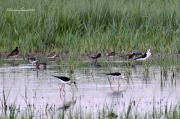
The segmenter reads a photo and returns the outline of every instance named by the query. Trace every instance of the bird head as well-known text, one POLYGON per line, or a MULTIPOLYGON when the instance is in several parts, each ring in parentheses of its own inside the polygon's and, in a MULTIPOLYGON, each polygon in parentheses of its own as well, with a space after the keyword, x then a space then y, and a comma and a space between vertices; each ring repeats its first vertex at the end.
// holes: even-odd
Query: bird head
POLYGON ((75 86, 77 88, 76 82, 72 82, 75 86))

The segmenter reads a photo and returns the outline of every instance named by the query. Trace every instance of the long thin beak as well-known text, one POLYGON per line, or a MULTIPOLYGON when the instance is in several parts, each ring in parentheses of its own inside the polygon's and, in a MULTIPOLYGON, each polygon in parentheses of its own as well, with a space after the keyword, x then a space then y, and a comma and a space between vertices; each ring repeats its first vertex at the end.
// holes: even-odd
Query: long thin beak
POLYGON ((76 84, 75 83, 75 87, 78 89, 76 84))

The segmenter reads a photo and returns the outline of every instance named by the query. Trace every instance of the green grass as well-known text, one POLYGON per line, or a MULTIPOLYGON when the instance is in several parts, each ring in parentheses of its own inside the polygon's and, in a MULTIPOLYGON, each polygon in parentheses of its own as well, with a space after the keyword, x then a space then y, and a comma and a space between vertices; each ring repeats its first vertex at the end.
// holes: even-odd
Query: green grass
POLYGON ((132 119, 142 119, 146 118, 151 119, 155 119, 153 118, 159 119, 163 118, 164 119, 179 119, 180 117, 180 111, 179 113, 180 107, 180 103, 178 103, 175 105, 171 104, 170 106, 166 106, 169 104, 164 105, 164 107, 160 109, 156 109, 156 107, 159 107, 155 104, 153 105, 153 109, 150 111, 146 111, 148 112, 143 111, 143 113, 138 111, 138 105, 134 106, 132 101, 130 101, 128 107, 128 109, 125 109, 121 112, 118 111, 113 108, 113 105, 106 104, 101 108, 97 109, 97 112, 92 111, 88 111, 85 109, 80 105, 75 107, 71 107, 67 109, 58 109, 60 108, 56 105, 52 105, 52 106, 47 104, 46 109, 40 110, 34 109, 33 105, 29 104, 28 103, 27 107, 22 109, 16 105, 16 102, 13 102, 15 103, 9 105, 6 113, 5 115, 4 111, 1 112, 0 119, 10 118, 11 119, 28 119, 45 118, 49 119, 49 118, 53 119, 57 118, 55 119, 85 119, 83 118, 90 119, 94 118, 101 119, 103 118, 108 119, 115 119, 120 118, 127 119, 131 118, 132 119))
POLYGON ((0 51, 4 52, 8 51, 16 46, 20 47, 22 53, 33 52, 37 51, 42 52, 54 51, 54 50, 63 52, 68 51, 78 52, 82 53, 89 52, 103 52, 109 50, 115 50, 119 52, 126 52, 135 49, 145 50, 150 47, 155 52, 176 52, 180 51, 179 28, 180 3, 176 0, 159 0, 155 1, 149 0, 135 0, 137 1, 127 0, 71 0, 67 1, 61 0, 55 0, 51 1, 47 0, 41 0, 39 1, 35 0, 22 1, 20 0, 16 1, 10 0, 8 2, 4 0, 1 2, 0 15, 0 38, 1 42, 0 47, 0 51), (22 8, 24 9, 35 9, 35 11, 29 12, 15 12, 5 11, 8 9, 17 10, 22 8))
MULTIPOLYGON (((121 53, 126 53, 132 50, 137 49, 145 51, 149 48, 151 49, 153 53, 160 52, 173 54, 180 51, 180 18, 180 2, 176 0, 100 0, 28 0, 24 1, 20 0, 8 0, 10 1, 1 0, 0 15, 0 53, 8 52, 18 46, 20 49, 20 53, 24 55, 30 52, 38 52, 45 53, 53 51, 65 53, 68 53, 69 56, 62 61, 57 61, 62 64, 66 64, 68 65, 58 67, 64 72, 73 73, 79 60, 83 54, 94 52, 104 52, 116 50, 114 51, 121 53), (35 9, 35 11, 27 12, 14 12, 6 11, 9 9, 15 10, 24 9, 24 10, 31 9, 35 9)), ((129 108, 122 113, 118 112, 110 107, 104 106, 104 108, 98 110, 96 117, 90 112, 85 112, 79 105, 79 109, 66 111, 70 113, 69 118, 108 118, 115 114, 119 115, 118 118, 136 118, 140 119, 146 118, 150 119, 157 118, 176 119, 180 118, 180 105, 179 103, 171 108, 167 109, 162 112, 158 112, 155 108, 152 112, 147 112, 144 114, 140 114, 132 112, 132 102, 129 102, 129 108)), ((145 73, 144 79, 148 78, 148 69, 150 65, 159 65, 161 68, 161 82, 163 87, 163 81, 172 78, 167 76, 175 74, 175 79, 178 79, 179 67, 179 60, 176 56, 170 57, 169 56, 165 57, 160 55, 160 59, 150 59, 143 65, 145 73), (169 75, 169 68, 171 73, 169 75)), ((18 112, 16 102, 12 104, 7 104, 8 96, 3 93, 3 99, 0 100, 1 104, 1 110, 0 119, 9 118, 19 118, 23 119, 30 118, 30 119, 35 117, 44 118, 44 114, 35 111, 32 107, 27 107, 25 110, 18 112), (8 105, 8 111, 6 106, 6 105, 8 105)), ((65 118, 65 110, 58 111, 56 110, 48 111, 49 107, 45 112, 45 118, 65 118)), ((102 63, 105 59, 99 59, 103 67, 111 67, 112 64, 108 64, 108 62, 102 63)), ((130 66, 127 66, 126 73, 130 72, 130 66)), ((80 63, 83 67, 84 65, 89 66, 84 63, 80 63)), ((129 80, 132 80, 129 75, 129 80)))

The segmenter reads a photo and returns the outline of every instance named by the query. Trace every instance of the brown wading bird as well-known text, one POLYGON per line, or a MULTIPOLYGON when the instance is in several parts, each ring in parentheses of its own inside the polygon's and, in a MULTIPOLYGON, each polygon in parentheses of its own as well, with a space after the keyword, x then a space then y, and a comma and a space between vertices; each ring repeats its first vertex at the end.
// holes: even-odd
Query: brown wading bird
MULTIPOLYGON (((15 48, 17 49, 15 49, 9 54, 8 54, 7 58, 12 57, 13 58, 17 57, 19 53, 18 47, 15 48)), ((16 59, 14 59, 14 60, 15 60, 16 59)))
POLYGON ((134 56, 134 54, 128 54, 124 55, 119 56, 125 60, 132 59, 134 56))
POLYGON ((111 59, 112 58, 117 54, 115 51, 110 52, 107 56, 108 56, 108 61, 110 56, 111 59))
POLYGON ((106 56, 113 57, 117 54, 114 52, 115 51, 111 52, 106 56))
POLYGON ((135 56, 142 55, 142 54, 143 53, 138 50, 133 50, 131 54, 134 54, 135 56))
POLYGON ((143 54, 138 50, 134 50, 129 54, 119 56, 122 57, 124 59, 133 59, 143 54))
POLYGON ((46 65, 48 64, 44 63, 41 63, 37 62, 36 64, 36 68, 39 69, 46 69, 46 65))
POLYGON ((57 56, 57 53, 55 52, 53 52, 49 54, 48 53, 47 58, 52 59, 54 60, 57 56))
POLYGON ((93 65, 97 65, 97 59, 101 57, 101 53, 97 53, 99 54, 91 54, 87 56, 93 60, 92 64, 93 62, 93 65), (94 60, 95 60, 95 61, 94 62, 94 60))

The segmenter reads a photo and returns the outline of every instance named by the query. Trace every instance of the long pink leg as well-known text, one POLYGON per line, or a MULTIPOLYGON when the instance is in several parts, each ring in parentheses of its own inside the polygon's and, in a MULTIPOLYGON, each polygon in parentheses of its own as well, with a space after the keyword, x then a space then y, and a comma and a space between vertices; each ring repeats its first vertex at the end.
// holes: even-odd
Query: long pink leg
POLYGON ((110 81, 110 87, 112 90, 112 86, 111 85, 114 79, 114 77, 112 81, 110 81))
POLYGON ((66 94, 65 89, 65 83, 64 85, 64 90, 63 88, 64 94, 66 94))
POLYGON ((61 94, 61 90, 60 93, 60 99, 62 99, 61 94))
POLYGON ((63 83, 60 89, 60 99, 62 99, 61 95, 61 91, 63 87, 63 83))
POLYGON ((64 84, 62 84, 62 87, 61 85, 60 92, 62 89, 64 84))
POLYGON ((119 91, 120 86, 119 84, 118 89, 119 91))
POLYGON ((64 103, 65 99, 65 95, 62 96, 61 91, 60 94, 60 98, 64 103))
POLYGON ((120 82, 118 78, 118 91, 120 87, 120 82))
POLYGON ((120 82, 118 78, 118 84, 120 87, 120 82))
POLYGON ((112 85, 112 80, 110 83, 110 87, 112 90, 111 83, 112 85))

